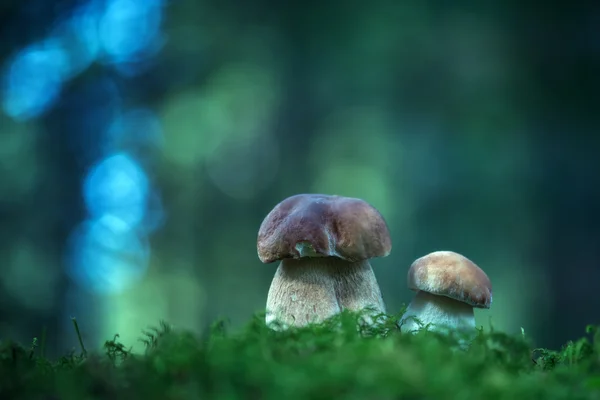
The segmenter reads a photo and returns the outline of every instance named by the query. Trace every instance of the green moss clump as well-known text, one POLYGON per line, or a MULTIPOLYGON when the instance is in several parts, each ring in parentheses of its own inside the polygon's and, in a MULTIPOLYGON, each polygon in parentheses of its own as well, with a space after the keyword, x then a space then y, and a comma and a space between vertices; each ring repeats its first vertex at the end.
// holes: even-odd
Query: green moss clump
POLYGON ((36 341, 30 348, 4 341, 0 347, 0 399, 55 399, 68 400, 105 399, 324 399, 366 399, 373 400, 396 399, 545 399, 600 399, 600 329, 588 327, 585 338, 567 344, 559 351, 533 349, 524 335, 511 336, 497 331, 480 332, 467 347, 460 337, 436 334, 425 330, 413 335, 399 333, 395 326, 397 319, 381 315, 377 327, 357 328, 358 314, 344 313, 322 324, 284 331, 272 331, 265 327, 263 315, 257 315, 242 332, 228 333, 224 323, 216 323, 205 337, 199 338, 187 332, 172 331, 166 323, 144 334, 145 354, 132 354, 116 337, 106 342, 103 354, 88 352, 80 341, 80 352, 69 354, 54 362, 45 359, 36 341))

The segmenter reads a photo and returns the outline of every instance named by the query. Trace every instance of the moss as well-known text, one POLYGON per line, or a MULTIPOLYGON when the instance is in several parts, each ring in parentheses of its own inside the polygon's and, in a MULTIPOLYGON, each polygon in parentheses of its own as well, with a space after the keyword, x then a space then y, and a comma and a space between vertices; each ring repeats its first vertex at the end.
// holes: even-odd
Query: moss
POLYGON ((271 331, 264 326, 264 316, 257 314, 242 332, 229 333, 224 322, 215 323, 210 332, 200 338, 188 332, 173 331, 166 323, 143 333, 146 350, 144 354, 133 354, 115 337, 105 343, 103 352, 95 353, 86 350, 82 341, 78 344, 79 350, 52 362, 43 357, 43 348, 36 339, 31 346, 24 347, 12 342, 2 342, 0 350, 0 399, 224 399, 410 399, 600 399, 600 330, 589 326, 583 339, 568 343, 559 351, 533 349, 525 335, 512 336, 492 330, 481 331, 468 346, 460 345, 462 338, 432 333, 425 329, 414 335, 402 335, 395 328, 396 318, 381 315, 377 328, 364 327, 357 329, 357 314, 345 313, 323 324, 285 331, 271 331))

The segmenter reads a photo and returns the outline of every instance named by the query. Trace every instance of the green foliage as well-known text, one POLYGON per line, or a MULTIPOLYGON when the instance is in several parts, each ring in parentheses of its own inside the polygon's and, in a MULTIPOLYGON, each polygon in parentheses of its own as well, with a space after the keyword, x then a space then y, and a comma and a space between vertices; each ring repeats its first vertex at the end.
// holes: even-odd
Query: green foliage
MULTIPOLYGON (((102 354, 87 351, 79 334, 79 349, 51 362, 44 357, 36 338, 29 347, 7 341, 0 344, 0 398, 21 399, 283 399, 517 399, 600 399, 600 328, 591 326, 586 329, 587 337, 568 343, 559 351, 532 348, 525 334, 513 336, 493 330, 479 330, 475 338, 469 341, 455 334, 432 333, 425 327, 416 334, 400 334, 396 326, 398 317, 382 315, 372 316, 373 324, 366 325, 361 315, 346 312, 324 323, 303 328, 278 331, 269 329, 264 325, 264 315, 256 315, 242 332, 229 332, 227 323, 218 320, 201 339, 190 333, 173 330, 166 322, 145 331, 141 339, 146 349, 143 354, 135 354, 119 341, 118 335, 105 342, 102 354)), ((74 328, 78 332, 77 322, 73 320, 74 328)))

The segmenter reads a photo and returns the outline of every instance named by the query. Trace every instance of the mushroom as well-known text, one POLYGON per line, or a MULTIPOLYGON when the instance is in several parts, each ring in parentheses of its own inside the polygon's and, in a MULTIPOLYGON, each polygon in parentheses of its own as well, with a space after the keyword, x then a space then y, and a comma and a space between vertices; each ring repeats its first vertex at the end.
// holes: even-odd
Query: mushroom
POLYGON ((423 324, 432 324, 431 330, 440 332, 450 330, 469 332, 475 330, 474 308, 490 308, 492 301, 492 285, 487 275, 473 262, 460 254, 449 251, 436 251, 414 261, 408 272, 408 288, 417 292, 399 323, 402 332, 416 331, 420 327, 414 319, 416 316, 423 324))
POLYGON ((264 263, 280 262, 268 292, 266 322, 270 325, 276 321, 283 327, 298 326, 321 322, 345 309, 357 311, 369 308, 374 312, 385 313, 385 307, 377 281, 368 259, 387 256, 391 250, 391 239, 387 225, 380 213, 373 207, 361 199, 319 194, 299 194, 283 200, 265 217, 260 227, 257 240, 258 257, 264 263))

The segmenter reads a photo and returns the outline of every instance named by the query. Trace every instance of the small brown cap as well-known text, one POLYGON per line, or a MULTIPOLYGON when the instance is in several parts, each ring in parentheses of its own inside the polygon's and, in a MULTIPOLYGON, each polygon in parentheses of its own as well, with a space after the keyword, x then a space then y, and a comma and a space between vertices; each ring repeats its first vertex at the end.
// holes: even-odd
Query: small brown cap
POLYGON ((264 219, 258 232, 257 247, 259 259, 265 264, 286 258, 302 258, 299 248, 309 248, 311 253, 318 257, 337 257, 352 262, 378 257, 385 257, 390 253, 392 245, 387 224, 379 212, 366 202, 360 199, 318 194, 300 194, 288 198, 279 203, 264 219))
POLYGON ((415 291, 422 291, 437 295, 445 296, 468 304, 476 308, 490 308, 492 301, 492 285, 487 275, 473 262, 460 254, 449 251, 436 251, 414 261, 408 272, 408 288, 415 291))

